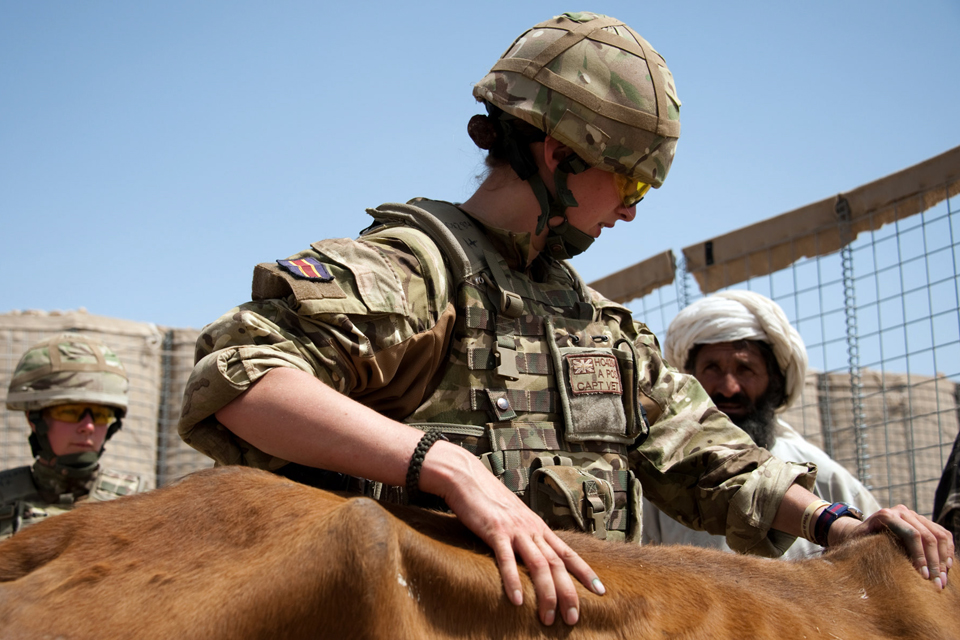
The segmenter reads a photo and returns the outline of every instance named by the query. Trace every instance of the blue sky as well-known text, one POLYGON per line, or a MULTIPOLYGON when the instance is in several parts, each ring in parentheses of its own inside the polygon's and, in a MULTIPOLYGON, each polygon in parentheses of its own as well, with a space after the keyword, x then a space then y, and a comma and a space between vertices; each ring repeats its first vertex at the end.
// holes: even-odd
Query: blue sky
POLYGON ((368 224, 364 208, 420 196, 459 201, 472 194, 483 159, 466 134, 466 121, 479 110, 470 91, 512 40, 528 27, 565 10, 591 10, 619 17, 637 30, 663 54, 677 81, 683 131, 669 180, 640 204, 636 221, 609 231, 574 264, 589 282, 665 249, 682 247, 861 185, 960 145, 960 4, 957 0, 809 2, 606 2, 569 6, 537 1, 351 3, 218 1, 0 1, 0 312, 86 308, 92 313, 177 327, 200 327, 248 298, 253 265, 285 257, 325 237, 351 237, 368 224))

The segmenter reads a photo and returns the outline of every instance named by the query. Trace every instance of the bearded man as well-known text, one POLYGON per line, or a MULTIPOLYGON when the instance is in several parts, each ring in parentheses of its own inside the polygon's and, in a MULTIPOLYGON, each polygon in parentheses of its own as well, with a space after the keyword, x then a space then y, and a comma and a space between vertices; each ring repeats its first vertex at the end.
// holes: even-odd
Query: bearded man
MULTIPOLYGON (((815 492, 825 501, 848 503, 869 515, 881 507, 864 485, 823 451, 808 441, 776 415, 799 399, 806 373, 807 355, 802 338, 790 324, 783 310, 771 299, 751 291, 725 291, 703 298, 681 311, 668 328, 664 351, 667 361, 696 377, 719 409, 725 413, 760 446, 786 462, 814 462, 818 469, 815 492)), ((723 537, 691 529, 669 517, 644 497, 643 514, 643 542, 657 544, 686 544, 730 550, 723 537)), ((782 558, 797 558, 819 553, 821 548, 799 537, 782 558)))

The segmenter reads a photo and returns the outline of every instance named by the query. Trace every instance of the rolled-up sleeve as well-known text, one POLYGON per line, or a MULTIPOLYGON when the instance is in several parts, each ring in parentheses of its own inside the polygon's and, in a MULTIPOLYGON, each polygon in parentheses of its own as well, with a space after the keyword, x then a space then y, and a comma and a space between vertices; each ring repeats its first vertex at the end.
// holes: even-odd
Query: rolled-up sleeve
POLYGON ((285 367, 304 371, 345 395, 364 400, 365 404, 386 414, 401 414, 409 403, 415 402, 442 361, 455 316, 442 259, 425 235, 404 230, 402 239, 388 237, 357 241, 340 240, 314 244, 314 249, 297 254, 294 258, 308 256, 321 261, 332 274, 342 296, 313 295, 298 281, 287 296, 258 299, 236 307, 203 329, 197 341, 196 364, 186 386, 178 429, 183 441, 222 464, 242 464, 273 470, 288 463, 257 449, 236 436, 216 420, 216 413, 274 368, 285 367))
MULTIPOLYGON (((251 302, 235 308, 204 329, 198 339, 196 364, 185 389, 179 427, 180 434, 185 442, 222 464, 247 464, 261 468, 276 469, 287 462, 267 455, 236 437, 216 420, 215 413, 231 402, 272 369, 280 367, 292 368, 307 372, 341 392, 345 392, 345 376, 336 372, 344 370, 344 358, 331 346, 324 348, 305 340, 277 323, 278 317, 291 317, 292 313, 282 300, 264 302, 251 302)), ((316 328, 317 335, 323 331, 319 324, 316 328)))

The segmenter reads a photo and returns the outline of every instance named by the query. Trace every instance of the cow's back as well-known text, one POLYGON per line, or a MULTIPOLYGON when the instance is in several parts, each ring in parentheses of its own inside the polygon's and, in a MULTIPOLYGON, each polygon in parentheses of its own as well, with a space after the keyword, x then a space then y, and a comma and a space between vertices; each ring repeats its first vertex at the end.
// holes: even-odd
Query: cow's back
POLYGON ((532 586, 525 575, 525 606, 518 608, 507 602, 491 552, 451 516, 383 506, 364 498, 346 499, 258 471, 236 467, 196 473, 175 486, 109 503, 86 506, 38 525, 0 544, 0 624, 5 637, 124 638, 161 637, 194 638, 487 638, 565 637, 570 638, 815 638, 960 638, 960 591, 952 584, 942 593, 920 578, 891 541, 879 536, 837 550, 824 559, 786 563, 686 547, 643 548, 603 542, 575 534, 563 534, 600 575, 609 593, 600 598, 580 588, 581 622, 572 629, 559 623, 548 629, 537 622, 532 586))

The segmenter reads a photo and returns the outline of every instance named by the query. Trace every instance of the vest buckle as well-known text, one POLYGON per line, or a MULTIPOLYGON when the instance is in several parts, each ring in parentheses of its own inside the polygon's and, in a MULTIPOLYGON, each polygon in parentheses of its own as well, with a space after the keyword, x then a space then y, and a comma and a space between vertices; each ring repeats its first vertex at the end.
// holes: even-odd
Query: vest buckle
POLYGON ((503 315, 512 318, 516 318, 522 315, 524 305, 521 296, 514 292, 501 289, 500 306, 500 310, 503 315))
POLYGON ((520 379, 520 374, 517 364, 517 350, 505 347, 498 344, 494 348, 494 354, 496 362, 496 371, 497 375, 515 381, 520 379))
POLYGON ((583 511, 584 521, 589 533, 600 539, 606 539, 606 528, 605 523, 606 509, 595 480, 583 480, 583 511))

